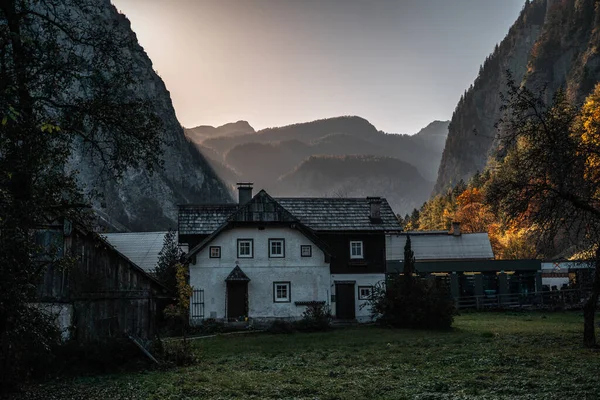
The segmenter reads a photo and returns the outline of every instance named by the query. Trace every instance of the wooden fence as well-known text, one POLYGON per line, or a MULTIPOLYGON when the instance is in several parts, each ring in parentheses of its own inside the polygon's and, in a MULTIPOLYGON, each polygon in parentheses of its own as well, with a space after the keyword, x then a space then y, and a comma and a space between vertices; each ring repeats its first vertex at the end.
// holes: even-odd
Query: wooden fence
POLYGON ((582 307, 588 296, 589 292, 578 289, 568 289, 564 290, 535 292, 524 294, 516 293, 458 297, 455 299, 457 308, 460 309, 475 309, 479 310, 503 308, 573 308, 582 307))

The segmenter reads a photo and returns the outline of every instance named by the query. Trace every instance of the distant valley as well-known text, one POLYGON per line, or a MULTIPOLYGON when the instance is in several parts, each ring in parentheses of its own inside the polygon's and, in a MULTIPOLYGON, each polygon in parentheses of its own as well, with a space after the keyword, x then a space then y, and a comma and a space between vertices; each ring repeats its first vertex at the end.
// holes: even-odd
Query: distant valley
POLYGON ((427 200, 433 188, 448 132, 448 121, 435 121, 414 135, 389 134, 378 130, 365 119, 354 116, 345 116, 255 131, 247 121, 239 121, 218 127, 206 126, 185 129, 185 134, 199 149, 219 177, 232 189, 237 181, 254 181, 256 189, 264 189, 274 196, 351 197, 380 196, 387 198, 396 213, 404 215, 427 200))

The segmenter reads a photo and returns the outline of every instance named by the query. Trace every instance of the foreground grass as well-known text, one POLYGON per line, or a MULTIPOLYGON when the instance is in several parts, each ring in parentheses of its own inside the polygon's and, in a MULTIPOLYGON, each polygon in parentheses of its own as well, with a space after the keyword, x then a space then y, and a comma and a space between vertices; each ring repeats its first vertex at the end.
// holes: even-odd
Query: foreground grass
POLYGON ((27 399, 217 399, 255 398, 262 399, 460 399, 600 399, 600 352, 582 348, 582 317, 580 313, 522 314, 489 313, 485 314, 467 314, 457 317, 452 332, 437 332, 390 330, 371 327, 361 327, 324 333, 280 335, 258 334, 225 336, 194 341, 193 346, 200 360, 196 366, 168 370, 73 379, 35 386, 18 398, 27 399))

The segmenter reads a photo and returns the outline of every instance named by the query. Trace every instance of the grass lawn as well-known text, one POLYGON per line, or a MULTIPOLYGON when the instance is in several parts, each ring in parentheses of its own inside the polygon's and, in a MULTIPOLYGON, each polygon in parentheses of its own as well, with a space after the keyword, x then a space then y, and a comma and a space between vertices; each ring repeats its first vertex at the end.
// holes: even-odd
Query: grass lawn
POLYGON ((31 399, 249 399, 446 399, 600 399, 600 352, 582 348, 582 313, 513 313, 476 313, 457 317, 452 332, 436 332, 381 329, 369 326, 336 330, 325 333, 276 335, 264 334, 235 335, 195 340, 193 346, 200 359, 197 365, 182 368, 61 380, 36 386, 18 398, 31 399))

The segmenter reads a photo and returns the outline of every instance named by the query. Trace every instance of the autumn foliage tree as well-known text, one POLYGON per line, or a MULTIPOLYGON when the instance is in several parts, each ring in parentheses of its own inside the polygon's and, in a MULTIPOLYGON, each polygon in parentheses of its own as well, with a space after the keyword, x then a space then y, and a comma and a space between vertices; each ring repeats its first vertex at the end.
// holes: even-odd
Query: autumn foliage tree
POLYGON ((471 187, 473 188, 468 188, 459 195, 456 200, 457 210, 454 216, 454 219, 461 222, 461 230, 465 232, 486 232, 491 224, 495 222, 495 217, 490 208, 485 202, 484 194, 478 187, 471 187))
POLYGON ((499 153, 499 165, 488 188, 487 201, 510 221, 525 220, 536 229, 537 242, 547 250, 568 244, 579 250, 595 249, 594 261, 595 265, 593 289, 584 307, 584 345, 596 346, 594 318, 600 291, 600 176, 598 171, 600 148, 600 84, 596 88, 580 109, 572 105, 561 90, 557 92, 550 103, 545 102, 542 95, 537 95, 525 87, 519 86, 508 76, 509 89, 505 99, 506 118, 499 123, 501 147, 499 153))

